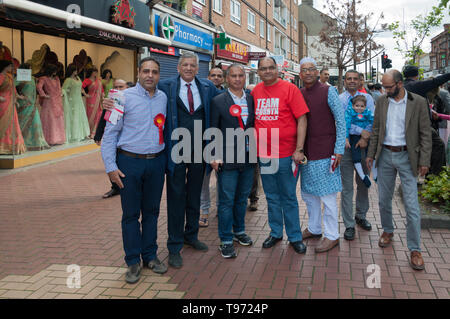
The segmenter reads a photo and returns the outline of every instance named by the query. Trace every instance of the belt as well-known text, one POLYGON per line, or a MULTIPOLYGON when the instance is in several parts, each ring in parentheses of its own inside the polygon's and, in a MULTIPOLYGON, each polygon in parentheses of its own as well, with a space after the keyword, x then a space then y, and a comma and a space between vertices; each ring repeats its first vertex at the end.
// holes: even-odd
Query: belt
POLYGON ((117 150, 118 152, 130 157, 137 158, 148 159, 152 159, 157 157, 163 153, 165 151, 163 150, 157 153, 149 154, 138 154, 126 151, 119 148, 117 150))
POLYGON ((407 150, 407 146, 406 145, 404 146, 392 146, 383 144, 383 146, 393 152, 400 152, 405 151, 407 150))

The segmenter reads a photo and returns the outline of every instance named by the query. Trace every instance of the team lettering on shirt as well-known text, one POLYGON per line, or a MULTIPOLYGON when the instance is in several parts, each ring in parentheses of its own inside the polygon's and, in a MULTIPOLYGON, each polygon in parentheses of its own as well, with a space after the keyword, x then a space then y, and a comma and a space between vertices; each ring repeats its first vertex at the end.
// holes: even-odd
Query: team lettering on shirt
POLYGON ((257 120, 266 121, 274 121, 278 120, 279 108, 279 98, 260 98, 262 99, 257 99, 256 118, 257 120))

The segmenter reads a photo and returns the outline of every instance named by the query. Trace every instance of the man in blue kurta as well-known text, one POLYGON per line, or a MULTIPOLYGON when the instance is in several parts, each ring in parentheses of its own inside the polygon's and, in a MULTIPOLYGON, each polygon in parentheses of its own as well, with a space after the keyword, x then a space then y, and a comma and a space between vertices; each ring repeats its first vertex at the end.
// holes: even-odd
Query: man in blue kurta
POLYGON ((339 165, 345 146, 346 123, 344 114, 336 88, 325 85, 318 81, 318 72, 316 63, 314 59, 307 57, 300 61, 301 68, 300 76, 305 85, 301 90, 310 111, 307 115, 308 124, 304 150, 308 161, 306 165, 300 165, 302 198, 306 203, 309 217, 308 226, 303 232, 303 239, 322 237, 322 218, 321 202, 324 202, 324 229, 323 238, 320 243, 315 249, 316 253, 325 252, 339 245, 338 209, 337 204, 337 193, 341 191, 342 187, 339 165), (330 170, 333 154, 336 159, 332 171, 330 170))

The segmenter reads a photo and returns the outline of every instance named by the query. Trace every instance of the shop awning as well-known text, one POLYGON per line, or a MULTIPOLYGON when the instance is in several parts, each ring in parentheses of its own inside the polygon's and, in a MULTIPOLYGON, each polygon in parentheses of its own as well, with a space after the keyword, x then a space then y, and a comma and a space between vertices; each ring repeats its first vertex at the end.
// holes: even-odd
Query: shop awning
POLYGON ((149 46, 163 50, 167 50, 171 43, 170 41, 162 38, 109 23, 78 15, 33 2, 24 0, 3 0, 3 4, 6 9, 0 15, 0 23, 5 20, 4 26, 29 30, 37 32, 36 28, 41 28, 58 33, 62 32, 73 38, 78 39, 84 37, 93 38, 103 43, 112 42, 123 45, 139 47, 145 47, 149 46), (73 27, 75 21, 77 25, 73 27))

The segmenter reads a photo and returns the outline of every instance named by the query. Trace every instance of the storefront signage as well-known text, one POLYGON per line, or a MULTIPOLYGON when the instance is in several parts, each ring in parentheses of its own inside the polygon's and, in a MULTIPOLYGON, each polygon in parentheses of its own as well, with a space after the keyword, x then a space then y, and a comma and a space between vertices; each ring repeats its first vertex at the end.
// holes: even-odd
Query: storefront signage
POLYGON ((259 60, 261 58, 266 57, 266 52, 248 52, 249 60, 259 60))
POLYGON ((218 45, 217 48, 217 54, 216 52, 217 57, 245 63, 249 62, 248 50, 249 52, 249 46, 246 45, 233 40, 231 40, 231 43, 226 45, 226 49, 220 49, 218 45))
POLYGON ((117 34, 115 34, 110 32, 99 30, 98 33, 101 37, 117 41, 123 41, 125 40, 125 36, 117 34))
POLYGON ((166 36, 170 36, 173 38, 169 39, 175 44, 182 44, 187 45, 206 50, 211 51, 213 50, 213 38, 212 34, 207 33, 195 28, 182 23, 182 22, 167 15, 155 15, 155 24, 158 28, 155 28, 155 35, 161 37, 166 38, 166 36))
POLYGON ((128 0, 116 0, 112 7, 112 14, 111 18, 113 23, 130 28, 134 28, 135 27, 135 23, 134 18, 136 15, 134 8, 131 6, 128 0))
POLYGON ((168 51, 164 51, 159 49, 151 48, 150 47, 150 52, 158 53, 163 54, 174 56, 175 56, 175 48, 173 47, 168 47, 168 51))

